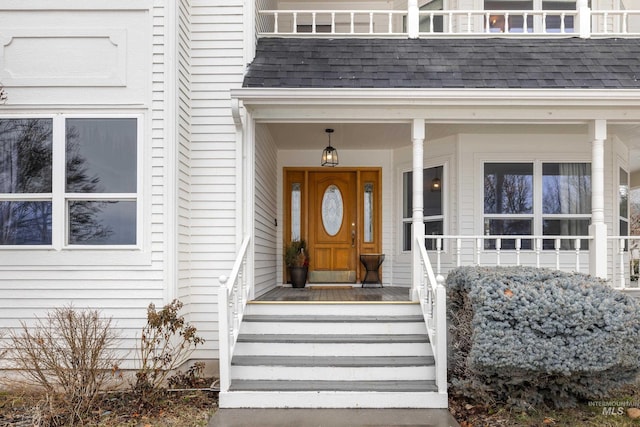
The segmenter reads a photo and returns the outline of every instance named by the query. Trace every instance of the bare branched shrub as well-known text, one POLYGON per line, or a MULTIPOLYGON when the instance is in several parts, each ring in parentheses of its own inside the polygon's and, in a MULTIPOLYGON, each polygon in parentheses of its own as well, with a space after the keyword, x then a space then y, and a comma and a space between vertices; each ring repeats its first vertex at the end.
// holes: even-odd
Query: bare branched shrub
POLYGON ((207 379, 204 375, 205 367, 206 367, 205 363, 200 361, 201 362, 196 362, 192 365, 184 372, 177 372, 173 375, 169 377, 167 381, 169 386, 175 389, 182 388, 199 388, 207 386, 207 379))
POLYGON ((136 380, 133 391, 137 396, 139 405, 143 408, 147 408, 153 405, 165 389, 167 377, 173 371, 187 361, 197 346, 203 344, 205 340, 196 335, 197 331, 195 327, 185 322, 184 317, 177 314, 183 305, 180 301, 174 300, 169 304, 164 306, 161 310, 157 311, 153 303, 149 305, 147 312, 147 323, 142 330, 139 346, 140 367, 136 374, 136 380))
POLYGON ((115 345, 118 340, 118 335, 112 327, 111 318, 105 318, 96 310, 85 310, 79 311, 71 307, 57 308, 48 313, 46 319, 38 319, 33 327, 29 327, 23 322, 21 331, 10 334, 12 345, 10 355, 18 371, 24 378, 27 385, 43 388, 46 398, 46 405, 43 404, 40 425, 81 425, 90 414, 98 398, 99 392, 106 388, 118 367, 120 359, 116 356, 115 345))

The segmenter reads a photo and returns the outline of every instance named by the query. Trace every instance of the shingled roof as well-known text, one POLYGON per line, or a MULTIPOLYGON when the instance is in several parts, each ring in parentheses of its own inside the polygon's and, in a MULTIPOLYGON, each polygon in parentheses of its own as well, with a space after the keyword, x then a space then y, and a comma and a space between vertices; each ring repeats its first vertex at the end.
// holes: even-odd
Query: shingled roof
POLYGON ((521 38, 517 39, 495 38, 437 39, 385 39, 263 38, 258 41, 256 57, 249 67, 243 83, 243 87, 286 88, 502 88, 553 89, 557 88, 640 89, 640 39, 521 38))

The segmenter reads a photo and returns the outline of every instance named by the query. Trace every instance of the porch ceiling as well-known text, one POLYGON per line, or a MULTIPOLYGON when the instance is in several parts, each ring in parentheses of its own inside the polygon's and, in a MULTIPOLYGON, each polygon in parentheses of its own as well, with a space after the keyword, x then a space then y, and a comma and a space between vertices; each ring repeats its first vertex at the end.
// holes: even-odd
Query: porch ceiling
MULTIPOLYGON (((267 123, 266 125, 278 148, 284 150, 306 149, 321 150, 327 145, 326 127, 335 129, 331 138, 332 144, 342 149, 359 150, 373 150, 394 149, 411 145, 410 123, 342 123, 333 121, 320 123, 267 123)), ((540 134, 587 134, 587 125, 575 124, 547 124, 533 124, 428 124, 428 139, 437 139, 462 133, 483 134, 517 134, 521 133, 540 134)), ((629 167, 632 172, 640 172, 640 124, 613 124, 609 126, 610 133, 614 133, 623 139, 630 149, 629 167)))

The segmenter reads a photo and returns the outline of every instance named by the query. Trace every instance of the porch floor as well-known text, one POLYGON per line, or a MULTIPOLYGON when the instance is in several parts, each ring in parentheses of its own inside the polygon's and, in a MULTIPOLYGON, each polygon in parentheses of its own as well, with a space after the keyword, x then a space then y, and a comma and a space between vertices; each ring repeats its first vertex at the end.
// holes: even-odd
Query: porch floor
POLYGON ((314 302, 373 302, 410 301, 410 288, 404 287, 369 287, 369 288, 341 286, 315 285, 311 285, 304 288, 295 288, 279 286, 257 298, 253 301, 264 302, 282 302, 289 301, 301 302, 305 301, 314 302))

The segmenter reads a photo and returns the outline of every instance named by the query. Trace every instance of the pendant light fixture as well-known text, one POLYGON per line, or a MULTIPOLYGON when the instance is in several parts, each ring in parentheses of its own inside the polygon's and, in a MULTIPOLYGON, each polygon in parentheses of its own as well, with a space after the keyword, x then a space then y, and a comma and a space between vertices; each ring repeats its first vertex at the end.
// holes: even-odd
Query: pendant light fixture
POLYGON ((323 151, 321 161, 321 166, 327 166, 332 167, 337 166, 339 162, 338 159, 338 153, 336 149, 331 146, 331 135, 334 131, 334 129, 329 128, 325 129, 326 134, 327 133, 329 141, 328 145, 323 151))

